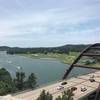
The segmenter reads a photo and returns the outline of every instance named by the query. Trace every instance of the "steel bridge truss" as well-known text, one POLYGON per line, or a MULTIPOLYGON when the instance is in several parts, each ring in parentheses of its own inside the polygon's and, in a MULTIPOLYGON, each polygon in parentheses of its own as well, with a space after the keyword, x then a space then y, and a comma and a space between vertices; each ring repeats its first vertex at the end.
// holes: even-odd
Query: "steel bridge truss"
MULTIPOLYGON (((100 43, 96 43, 96 44, 91 45, 84 49, 79 55, 73 62, 70 66, 69 69, 68 68, 62 78, 62 80, 66 79, 74 67, 76 67, 87 68, 100 70, 100 66, 98 67, 90 67, 86 65, 84 65, 77 63, 83 58, 81 57, 87 56, 85 57, 98 58, 100 59, 100 43)), ((96 95, 95 100, 100 100, 100 96, 99 98, 100 92, 100 85, 99 85, 97 90, 97 94, 96 95)))
POLYGON ((90 67, 85 65, 79 64, 78 63, 82 57, 86 56, 89 57, 96 57, 94 58, 99 57, 100 57, 100 43, 95 43, 97 44, 94 44, 88 47, 82 51, 79 55, 70 66, 69 69, 68 68, 62 78, 63 80, 67 78, 67 77, 74 67, 76 67, 87 68, 100 70, 100 67, 90 67))

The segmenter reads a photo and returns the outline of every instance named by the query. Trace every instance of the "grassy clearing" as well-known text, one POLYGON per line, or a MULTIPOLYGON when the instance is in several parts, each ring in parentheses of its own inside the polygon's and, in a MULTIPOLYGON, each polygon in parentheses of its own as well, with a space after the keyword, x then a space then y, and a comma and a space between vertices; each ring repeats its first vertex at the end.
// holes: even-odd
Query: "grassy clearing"
MULTIPOLYGON (((74 60, 79 54, 79 52, 69 52, 69 54, 65 54, 53 53, 43 54, 39 53, 35 54, 19 54, 22 56, 29 57, 35 59, 47 59, 50 58, 48 59, 52 58, 56 59, 62 62, 67 64, 71 64, 74 60)), ((81 59, 79 63, 83 65, 85 65, 95 67, 100 67, 100 62, 92 63, 86 64, 87 60, 88 62, 89 57, 83 57, 83 59, 81 59)))
POLYGON ((37 59, 35 58, 39 59, 43 58, 41 59, 45 58, 45 59, 49 58, 53 58, 59 60, 64 63, 71 64, 78 55, 80 53, 76 52, 71 52, 68 54, 63 54, 55 53, 41 54, 42 53, 34 54, 21 54, 21 56, 22 56, 33 58, 37 59))

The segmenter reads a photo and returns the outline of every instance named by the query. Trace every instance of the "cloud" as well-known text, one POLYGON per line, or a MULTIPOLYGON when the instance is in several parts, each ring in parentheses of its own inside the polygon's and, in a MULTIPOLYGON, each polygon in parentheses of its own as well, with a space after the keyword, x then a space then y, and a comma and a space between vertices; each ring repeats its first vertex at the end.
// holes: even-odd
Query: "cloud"
POLYGON ((31 44, 35 44, 33 46, 43 46, 55 46, 61 44, 68 43, 66 44, 75 43, 89 43, 100 42, 100 16, 99 12, 100 6, 100 1, 98 0, 91 0, 91 2, 86 0, 72 0, 68 1, 64 0, 62 2, 59 0, 52 0, 48 1, 43 0, 41 4, 41 2, 37 2, 33 0, 26 1, 20 0, 16 0, 12 2, 12 0, 10 0, 8 4, 3 2, 3 0, 2 0, 0 2, 0 4, 2 4, 0 8, 1 12, 0 21, 0 37, 2 37, 2 41, 6 41, 1 44, 8 45, 18 45, 24 46, 24 42, 27 44, 31 46, 31 44), (14 40, 18 40, 20 41, 16 44, 10 42, 12 41, 16 41, 14 40), (43 42, 38 42, 41 41, 43 42), (22 43, 23 41, 23 44, 20 43, 22 43))

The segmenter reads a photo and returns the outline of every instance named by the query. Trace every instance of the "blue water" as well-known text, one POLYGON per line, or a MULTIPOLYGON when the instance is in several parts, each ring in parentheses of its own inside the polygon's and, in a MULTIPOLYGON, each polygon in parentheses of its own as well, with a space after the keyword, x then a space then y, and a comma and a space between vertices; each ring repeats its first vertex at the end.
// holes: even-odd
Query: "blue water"
MULTIPOLYGON (((9 55, 4 52, 0 52, 0 67, 6 68, 11 74, 14 79, 16 71, 20 71, 18 69, 19 66, 23 68, 21 69, 26 73, 26 77, 31 73, 33 72, 36 75, 38 84, 44 84, 46 83, 55 81, 61 79, 61 78, 63 75, 66 69, 68 69, 69 65, 62 63, 60 61, 53 59, 32 59, 30 58, 17 55, 9 55)), ((90 72, 95 71, 93 70, 81 68, 74 68, 70 75, 68 76, 71 77, 82 74, 86 74, 90 72)))

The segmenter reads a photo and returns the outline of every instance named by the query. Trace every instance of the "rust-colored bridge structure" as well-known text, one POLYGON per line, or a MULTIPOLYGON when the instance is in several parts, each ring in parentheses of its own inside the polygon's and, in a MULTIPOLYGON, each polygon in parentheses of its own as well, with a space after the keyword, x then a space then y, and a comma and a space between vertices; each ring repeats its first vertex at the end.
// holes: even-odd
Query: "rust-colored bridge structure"
MULTIPOLYGON (((78 64, 78 63, 82 57, 86 56, 89 57, 95 57, 95 58, 99 57, 100 60, 100 43, 96 43, 96 44, 91 45, 83 50, 79 55, 70 66, 69 69, 68 68, 62 78, 62 80, 66 79, 67 77, 70 73, 74 67, 76 67, 87 68, 100 70, 100 66, 98 67, 91 67, 84 65, 82 65, 78 64)), ((96 95, 95 100, 100 100, 99 95, 100 97, 100 85, 99 85, 97 90, 97 94, 96 95)))
POLYGON ((68 70, 67 69, 63 77, 62 78, 62 79, 66 79, 69 74, 74 67, 88 68, 92 69, 96 69, 100 70, 100 67, 91 67, 83 65, 77 64, 80 59, 84 56, 94 57, 98 57, 99 56, 100 58, 100 52, 99 49, 100 51, 100 43, 95 43, 97 44, 94 44, 88 47, 82 51, 79 55, 74 61, 71 65, 68 70), (99 52, 94 52, 97 50, 99 51, 99 52), (90 51, 93 50, 93 52, 90 51))

